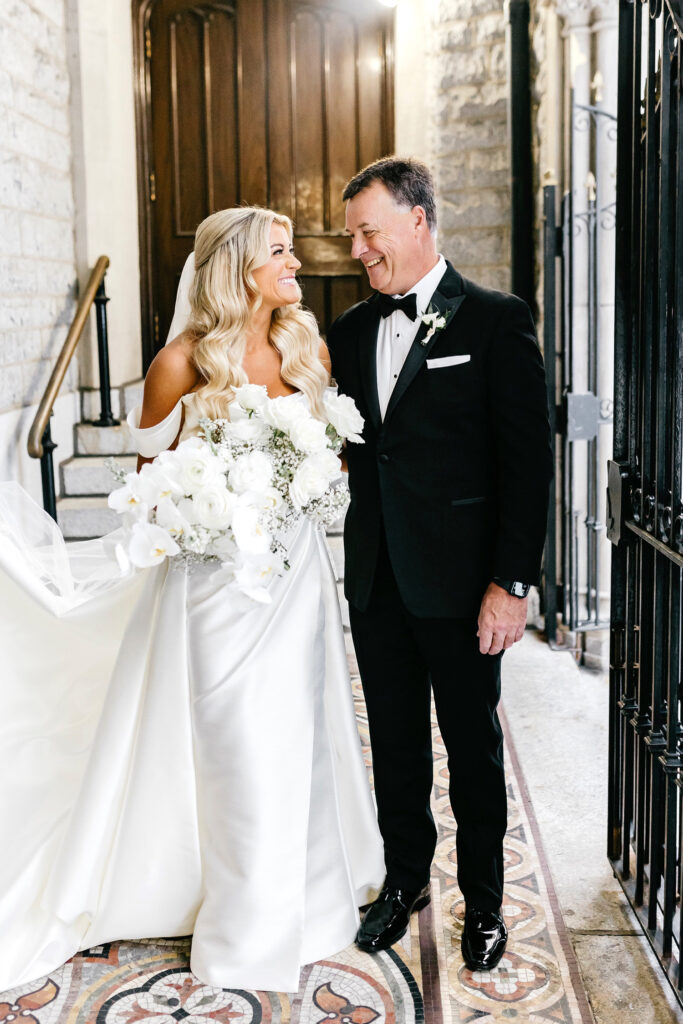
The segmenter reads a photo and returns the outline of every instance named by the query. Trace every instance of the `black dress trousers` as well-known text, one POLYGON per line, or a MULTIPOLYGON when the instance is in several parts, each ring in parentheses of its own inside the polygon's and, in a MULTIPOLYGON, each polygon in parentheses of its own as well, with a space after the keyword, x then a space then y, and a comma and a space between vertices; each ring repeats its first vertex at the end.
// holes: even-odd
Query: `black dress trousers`
POLYGON ((433 769, 429 698, 433 689, 439 727, 448 755, 451 805, 457 825, 456 840, 458 883, 469 908, 497 911, 503 899, 503 842, 507 821, 502 732, 496 709, 500 696, 501 656, 479 654, 476 619, 417 618, 404 607, 389 560, 386 541, 382 536, 370 602, 365 612, 350 605, 351 628, 368 712, 379 823, 384 842, 388 882, 415 892, 427 884, 436 844, 436 829, 430 809, 433 769))

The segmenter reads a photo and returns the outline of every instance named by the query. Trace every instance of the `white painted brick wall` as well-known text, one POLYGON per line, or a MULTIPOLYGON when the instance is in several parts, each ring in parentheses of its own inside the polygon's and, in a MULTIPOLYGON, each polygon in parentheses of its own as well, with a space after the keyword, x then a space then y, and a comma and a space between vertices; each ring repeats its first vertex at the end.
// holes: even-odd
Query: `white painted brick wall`
POLYGON ((430 147, 437 188, 439 227, 439 248, 468 276, 487 287, 510 290, 510 211, 507 100, 508 89, 505 43, 505 19, 502 0, 436 0, 431 31, 429 59, 434 90, 430 147))
MULTIPOLYGON (((33 404, 40 398, 73 315, 76 278, 74 243, 74 212, 65 12, 65 0, 4 0, 0 6, 0 414, 33 404)), ((75 364, 62 387, 65 394, 78 385, 75 364)))

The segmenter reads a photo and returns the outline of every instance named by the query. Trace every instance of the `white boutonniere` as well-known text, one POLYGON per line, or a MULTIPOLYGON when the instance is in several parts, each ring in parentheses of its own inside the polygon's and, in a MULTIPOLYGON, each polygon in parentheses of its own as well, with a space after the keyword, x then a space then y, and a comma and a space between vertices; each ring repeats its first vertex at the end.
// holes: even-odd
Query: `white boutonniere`
POLYGON ((444 315, 437 310, 434 310, 430 304, 428 310, 421 318, 421 322, 425 324, 428 328, 426 335, 421 341, 421 346, 426 346, 430 338, 436 333, 444 329, 450 320, 453 314, 452 310, 447 311, 444 315))

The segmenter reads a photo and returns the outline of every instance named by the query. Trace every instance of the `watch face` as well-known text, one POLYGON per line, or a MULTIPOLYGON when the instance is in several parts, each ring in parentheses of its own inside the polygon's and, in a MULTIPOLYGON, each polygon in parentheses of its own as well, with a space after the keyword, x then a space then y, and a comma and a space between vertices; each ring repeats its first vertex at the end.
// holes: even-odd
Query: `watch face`
POLYGON ((528 586, 521 582, 516 581, 512 584, 511 591, 512 595, 522 598, 526 596, 528 590, 528 586))

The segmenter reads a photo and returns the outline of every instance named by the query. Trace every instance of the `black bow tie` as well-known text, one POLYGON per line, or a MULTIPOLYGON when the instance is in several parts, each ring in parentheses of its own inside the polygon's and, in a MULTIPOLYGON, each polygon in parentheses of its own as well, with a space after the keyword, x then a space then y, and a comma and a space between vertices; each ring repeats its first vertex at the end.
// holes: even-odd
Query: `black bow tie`
POLYGON ((382 293, 378 293, 379 299, 379 306, 382 319, 387 317, 397 310, 402 310, 407 317, 412 321, 417 320, 417 298, 414 292, 401 297, 395 298, 390 295, 382 293))

